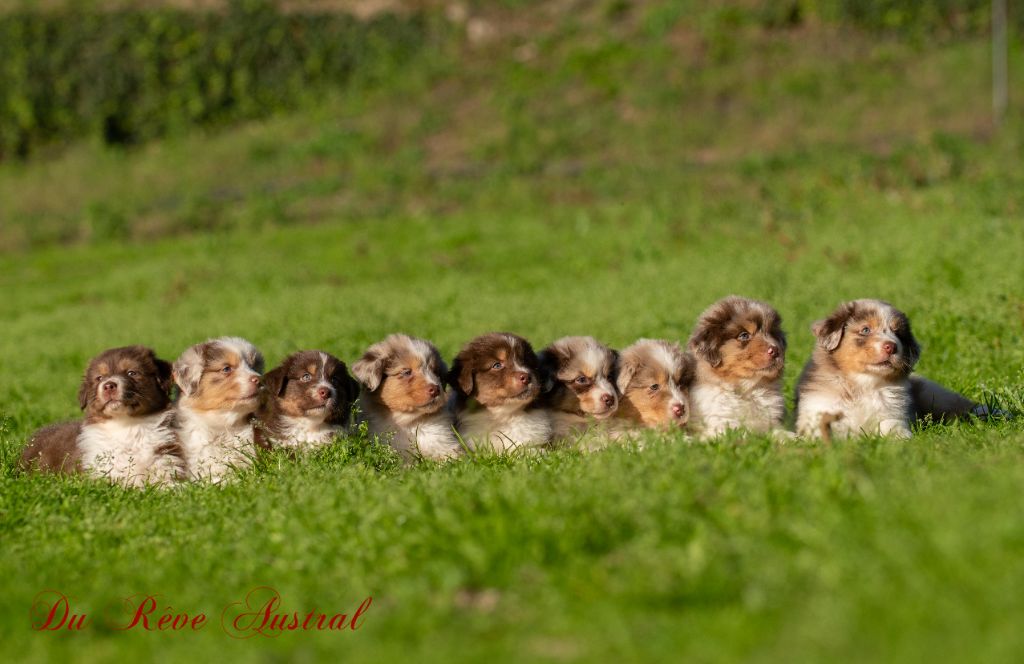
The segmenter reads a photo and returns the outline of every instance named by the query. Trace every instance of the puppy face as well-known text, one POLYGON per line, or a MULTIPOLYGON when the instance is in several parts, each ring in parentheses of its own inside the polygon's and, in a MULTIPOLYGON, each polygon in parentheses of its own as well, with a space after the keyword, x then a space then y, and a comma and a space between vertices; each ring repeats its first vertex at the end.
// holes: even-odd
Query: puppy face
POLYGON ((601 419, 611 416, 618 408, 618 395, 612 382, 616 358, 615 352, 591 337, 565 337, 554 342, 538 355, 542 371, 554 381, 554 386, 546 397, 548 405, 555 410, 582 415, 588 415, 601 419))
POLYGON ((143 416, 161 411, 169 405, 169 393, 171 385, 171 366, 168 362, 158 359, 151 349, 141 346, 131 346, 107 350, 91 360, 82 381, 78 395, 80 407, 85 411, 87 420, 92 421, 143 416))
POLYGON ((468 343, 455 358, 448 379, 461 396, 474 398, 486 408, 525 408, 540 394, 539 361, 528 341, 521 337, 507 333, 492 333, 477 337, 468 343))
POLYGON ((390 411, 411 414, 433 414, 443 407, 445 401, 443 377, 447 374, 447 368, 436 348, 427 341, 402 334, 394 334, 367 349, 362 358, 353 365, 353 372, 371 400, 390 411))
POLYGON ((880 300, 864 299, 843 303, 827 318, 813 324, 812 330, 817 337, 819 347, 826 352, 834 366, 844 373, 876 376, 893 379, 907 377, 920 355, 920 346, 912 334, 909 319, 903 312, 880 300))
POLYGON ((349 376, 344 362, 329 353, 318 351, 301 351, 288 356, 281 364, 264 376, 265 394, 276 412, 289 417, 310 419, 318 422, 343 423, 347 420, 352 403, 358 395, 358 384, 349 376))
POLYGON ((185 351, 174 364, 173 371, 174 379, 191 408, 208 411, 230 411, 238 413, 253 413, 257 407, 260 388, 260 378, 264 365, 262 354, 249 342, 237 337, 223 337, 198 344, 185 351))
POLYGON ((779 377, 783 371, 786 346, 786 339, 781 327, 781 318, 777 311, 765 303, 736 296, 730 296, 719 301, 706 310, 699 318, 689 342, 689 348, 699 360, 707 364, 718 377, 728 381, 755 379, 773 380, 779 377))
POLYGON ((695 360, 676 344, 660 340, 641 339, 620 353, 617 370, 617 386, 622 395, 617 416, 653 428, 663 428, 669 426, 683 426, 689 421, 689 388, 695 374, 695 360))

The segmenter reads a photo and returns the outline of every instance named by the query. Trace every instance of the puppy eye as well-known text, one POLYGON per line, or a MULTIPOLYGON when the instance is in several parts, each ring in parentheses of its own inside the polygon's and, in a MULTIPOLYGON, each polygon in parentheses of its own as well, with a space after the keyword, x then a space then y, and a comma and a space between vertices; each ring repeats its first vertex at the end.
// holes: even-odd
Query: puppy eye
POLYGON ((308 382, 312 380, 312 376, 311 374, 307 372, 302 375, 301 380, 303 382, 308 382))
POLYGON ((866 336, 871 334, 871 328, 866 326, 860 330, 860 334, 866 336))
POLYGON ((750 340, 751 336, 749 332, 744 331, 739 334, 737 338, 741 341, 745 342, 750 340))
POLYGON ((229 374, 231 373, 233 369, 230 365, 225 365, 221 370, 221 372, 225 374, 229 374))
POLYGON ((575 379, 575 383, 582 385, 589 383, 589 379, 585 376, 581 375, 575 379))
POLYGON ((102 375, 97 375, 95 379, 95 382, 101 382, 104 378, 104 376, 102 375))
POLYGON ((412 376, 412 370, 408 368, 406 368, 401 371, 399 375, 404 378, 408 378, 412 376))
POLYGON ((495 362, 492 366, 491 369, 495 370, 499 370, 503 368, 504 368, 504 366, 502 362, 498 361, 499 362, 495 362))
POLYGON ((660 385, 656 383, 654 384, 653 384, 649 387, 650 391, 655 392, 659 390, 660 389, 660 385))
POLYGON ((127 370, 126 375, 130 377, 134 377, 138 375, 138 372, 133 370, 127 370))

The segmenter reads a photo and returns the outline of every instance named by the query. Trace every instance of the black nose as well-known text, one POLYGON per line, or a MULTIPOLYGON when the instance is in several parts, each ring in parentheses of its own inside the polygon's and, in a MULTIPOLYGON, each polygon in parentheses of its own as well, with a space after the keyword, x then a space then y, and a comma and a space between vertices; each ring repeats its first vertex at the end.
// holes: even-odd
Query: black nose
POLYGON ((103 384, 103 389, 104 393, 113 392, 117 390, 118 384, 114 381, 109 381, 103 384))
POLYGON ((614 397, 611 395, 606 393, 601 396, 601 402, 607 407, 611 407, 614 403, 614 397))
POLYGON ((520 372, 516 374, 516 376, 519 382, 520 382, 524 385, 528 385, 531 381, 532 378, 530 374, 525 372, 520 372))

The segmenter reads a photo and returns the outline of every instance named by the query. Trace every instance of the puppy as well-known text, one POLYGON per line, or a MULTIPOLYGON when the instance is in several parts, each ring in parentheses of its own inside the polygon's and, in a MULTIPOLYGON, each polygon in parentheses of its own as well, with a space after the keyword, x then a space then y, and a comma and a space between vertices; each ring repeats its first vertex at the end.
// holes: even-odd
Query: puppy
POLYGON ((696 375, 690 395, 692 409, 690 426, 701 437, 718 436, 731 429, 745 429, 756 433, 775 432, 784 435, 782 424, 785 413, 785 403, 781 386, 787 340, 781 328, 781 318, 777 311, 766 303, 737 296, 729 296, 715 303, 700 315, 687 346, 697 359, 696 375))
POLYGON ((84 375, 78 394, 79 404, 85 415, 84 421, 53 425, 40 430, 32 439, 22 458, 23 467, 58 473, 83 473, 128 486, 139 487, 148 484, 167 484, 187 477, 185 459, 173 429, 169 395, 171 383, 171 365, 156 357, 151 349, 141 346, 130 346, 107 350, 91 360, 84 375))
POLYGON ((551 442, 553 436, 552 423, 547 410, 535 406, 541 390, 539 361, 528 341, 516 335, 505 333, 491 333, 474 338, 457 354, 447 380, 454 388, 451 403, 459 431, 465 442, 471 449, 490 448, 497 452, 543 446, 551 442))
POLYGON ((641 339, 622 351, 618 359, 616 385, 622 396, 619 407, 615 415, 617 421, 629 427, 664 429, 684 428, 690 418, 690 388, 695 376, 696 362, 692 355, 683 352, 678 344, 662 340, 641 339))
POLYGON ((909 376, 920 355, 920 347, 912 333, 909 319, 903 312, 880 300, 863 299, 842 303, 829 317, 813 324, 812 330, 817 338, 817 345, 798 382, 796 432, 804 436, 827 439, 862 434, 908 438, 911 434, 910 425, 914 407, 909 376))
POLYGON ((236 337, 221 337, 190 347, 173 364, 173 377, 181 391, 176 406, 176 429, 188 463, 191 478, 219 483, 233 470, 250 466, 255 453, 253 416, 258 407, 264 361, 262 355, 249 341, 236 337))
POLYGON ((617 392, 613 382, 616 357, 615 352, 592 337, 573 336, 559 339, 537 354, 541 370, 551 384, 551 388, 544 392, 538 403, 550 412, 554 438, 565 438, 581 434, 593 427, 597 421, 608 420, 616 411, 619 404, 617 392))
POLYGON ((297 352, 289 356, 276 368, 265 374, 263 398, 257 414, 255 441, 261 448, 283 447, 293 449, 312 449, 326 444, 345 431, 353 404, 358 397, 359 385, 349 376, 344 362, 326 352, 310 350, 297 352))
POLYGON ((436 348, 427 341, 402 334, 394 334, 368 348, 362 357, 351 367, 361 386, 359 400, 361 415, 368 424, 370 433, 383 437, 408 462, 420 457, 436 460, 450 459, 461 455, 462 448, 455 434, 453 416, 445 407, 444 378, 448 370, 436 348))

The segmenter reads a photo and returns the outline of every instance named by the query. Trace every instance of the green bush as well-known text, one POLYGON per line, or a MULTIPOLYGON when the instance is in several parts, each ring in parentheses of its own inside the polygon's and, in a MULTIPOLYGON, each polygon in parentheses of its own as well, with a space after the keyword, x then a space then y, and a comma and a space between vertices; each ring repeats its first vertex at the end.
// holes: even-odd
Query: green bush
POLYGON ((207 125, 266 115, 348 81, 356 72, 378 72, 404 60, 423 45, 426 24, 422 17, 382 16, 366 22, 338 13, 308 14, 280 13, 265 1, 236 1, 224 12, 195 13, 169 9, 93 11, 73 7, 51 12, 18 11, 0 16, 0 159, 25 155, 41 145, 84 136, 97 136, 107 143, 128 144, 196 125, 207 125))

